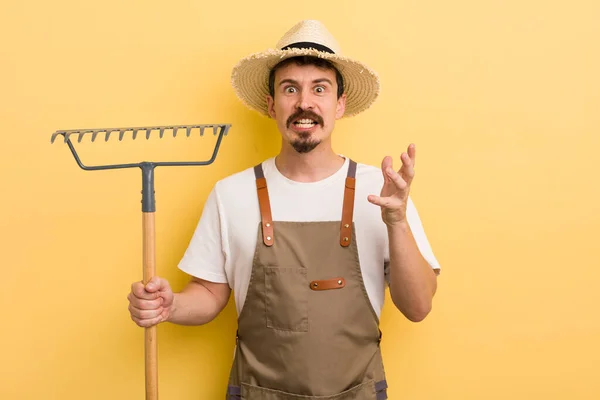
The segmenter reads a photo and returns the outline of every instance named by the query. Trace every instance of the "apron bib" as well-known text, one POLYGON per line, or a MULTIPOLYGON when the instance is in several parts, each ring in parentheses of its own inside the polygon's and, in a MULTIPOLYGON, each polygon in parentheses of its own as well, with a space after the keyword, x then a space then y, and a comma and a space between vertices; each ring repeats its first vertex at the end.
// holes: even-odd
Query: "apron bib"
POLYGON ((368 297, 362 277, 352 217, 354 205, 356 163, 351 160, 345 187, 342 221, 303 222, 272 221, 268 191, 261 164, 255 167, 255 171, 261 218, 251 276, 246 299, 238 320, 237 344, 227 392, 227 400, 308 400, 312 399, 345 400, 387 400, 385 375, 379 343, 381 339, 378 318, 368 297))

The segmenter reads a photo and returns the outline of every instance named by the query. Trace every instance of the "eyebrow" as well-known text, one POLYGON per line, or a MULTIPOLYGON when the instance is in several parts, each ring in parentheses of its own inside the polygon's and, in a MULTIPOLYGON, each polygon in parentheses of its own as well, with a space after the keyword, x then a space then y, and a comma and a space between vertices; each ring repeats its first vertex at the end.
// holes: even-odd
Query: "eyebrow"
MULTIPOLYGON (((298 82, 292 79, 283 79, 280 83, 279 81, 279 86, 284 85, 282 84, 289 83, 294 85, 298 85, 298 82)), ((332 81, 326 78, 318 78, 320 79, 316 79, 311 83, 319 83, 326 82, 333 86, 333 85, 332 81)))

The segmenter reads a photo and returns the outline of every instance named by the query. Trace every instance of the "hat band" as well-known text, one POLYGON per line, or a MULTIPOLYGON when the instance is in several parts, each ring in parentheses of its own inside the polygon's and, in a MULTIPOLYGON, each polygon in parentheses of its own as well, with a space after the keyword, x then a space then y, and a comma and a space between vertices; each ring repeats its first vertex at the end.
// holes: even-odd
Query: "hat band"
POLYGON ((334 51, 327 47, 323 45, 317 43, 311 42, 296 42, 298 43, 294 43, 282 48, 281 50, 286 50, 294 48, 303 49, 308 49, 312 48, 319 51, 328 53, 335 54, 334 51))

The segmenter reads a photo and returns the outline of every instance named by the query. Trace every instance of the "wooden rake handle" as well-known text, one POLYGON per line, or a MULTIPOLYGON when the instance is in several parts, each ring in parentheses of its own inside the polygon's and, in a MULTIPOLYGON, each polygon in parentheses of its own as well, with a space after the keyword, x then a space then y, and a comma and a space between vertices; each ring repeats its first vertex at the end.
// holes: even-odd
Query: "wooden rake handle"
MULTIPOLYGON (((155 225, 154 168, 158 166, 203 166, 212 164, 215 160, 222 140, 227 134, 231 126, 230 124, 197 124, 190 125, 150 126, 142 127, 59 130, 53 133, 51 137, 52 144, 59 135, 63 137, 79 167, 86 171, 131 168, 142 168, 142 178, 143 248, 143 283, 147 284, 156 274, 155 239, 155 225), (162 138, 166 130, 172 130, 175 138, 179 129, 185 130, 188 137, 194 129, 198 129, 202 137, 206 128, 212 128, 214 135, 219 135, 210 159, 202 161, 168 162, 149 162, 103 165, 96 165, 92 166, 83 164, 69 136, 77 135, 80 143, 85 134, 90 133, 92 143, 96 138, 98 134, 104 134, 107 142, 112 132, 119 131, 119 140, 122 140, 126 132, 131 132, 134 140, 139 131, 145 131, 146 139, 149 139, 153 131, 159 131, 159 137, 162 138)), ((145 360, 146 400, 158 400, 157 341, 157 330, 155 326, 145 329, 145 360)))
MULTIPOLYGON (((156 325, 145 329, 145 372, 146 394, 146 400, 158 400, 158 391, 157 332, 156 325)), ((155 212, 143 212, 143 280, 144 284, 148 283, 156 274, 155 239, 155 212)))

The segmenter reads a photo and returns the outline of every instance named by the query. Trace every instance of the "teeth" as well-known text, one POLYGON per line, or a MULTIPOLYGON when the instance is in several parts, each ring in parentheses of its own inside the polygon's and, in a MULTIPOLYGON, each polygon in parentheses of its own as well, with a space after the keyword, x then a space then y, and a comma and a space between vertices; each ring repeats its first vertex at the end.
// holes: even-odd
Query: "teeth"
POLYGON ((317 124, 316 123, 314 120, 310 119, 301 119, 294 122, 295 125, 302 128, 310 128, 317 124))

